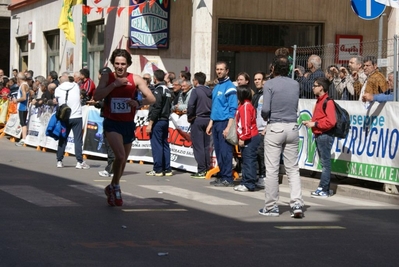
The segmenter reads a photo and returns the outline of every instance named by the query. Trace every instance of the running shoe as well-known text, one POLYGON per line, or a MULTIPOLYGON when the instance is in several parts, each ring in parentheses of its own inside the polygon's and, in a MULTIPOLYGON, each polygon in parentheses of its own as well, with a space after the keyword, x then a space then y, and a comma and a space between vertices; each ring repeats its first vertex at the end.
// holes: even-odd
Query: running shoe
POLYGON ((87 163, 83 161, 82 163, 78 162, 77 161, 76 168, 77 169, 89 169, 90 167, 87 163))
POLYGON ((258 213, 261 215, 265 216, 274 217, 278 217, 279 215, 279 209, 277 205, 275 205, 270 209, 268 209, 264 208, 260 209, 258 213))
POLYGON ((113 185, 110 185, 106 186, 104 190, 105 194, 107 197, 107 201, 110 206, 114 206, 116 205, 115 203, 115 199, 114 190, 112 186, 113 185))

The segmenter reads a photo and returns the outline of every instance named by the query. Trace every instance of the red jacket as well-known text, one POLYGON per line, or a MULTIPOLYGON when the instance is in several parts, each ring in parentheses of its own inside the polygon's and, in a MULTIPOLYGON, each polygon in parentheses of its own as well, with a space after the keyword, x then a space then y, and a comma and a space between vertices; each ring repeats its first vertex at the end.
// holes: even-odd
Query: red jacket
POLYGON ((244 104, 240 104, 238 108, 236 113, 236 117, 237 135, 239 139, 244 140, 248 140, 257 135, 258 135, 258 131, 256 123, 256 111, 255 109, 249 100, 245 100, 244 104))
POLYGON ((336 123, 335 108, 333 101, 327 101, 327 103, 325 111, 323 109, 323 104, 325 100, 328 96, 328 94, 327 93, 322 96, 317 98, 317 101, 314 110, 312 120, 313 122, 317 122, 317 127, 312 127, 312 131, 315 135, 319 135, 330 130, 334 127, 336 123))
POLYGON ((94 94, 96 87, 93 81, 89 78, 87 78, 87 80, 81 83, 83 84, 80 85, 80 89, 86 91, 86 95, 91 97, 89 98, 91 98, 95 95, 94 94))

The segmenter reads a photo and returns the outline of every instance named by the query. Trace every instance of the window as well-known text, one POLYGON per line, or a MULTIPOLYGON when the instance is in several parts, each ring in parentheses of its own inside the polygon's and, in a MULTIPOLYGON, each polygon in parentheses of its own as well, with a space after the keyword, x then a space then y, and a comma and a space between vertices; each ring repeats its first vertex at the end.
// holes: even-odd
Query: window
POLYGON ((290 47, 294 45, 303 46, 313 46, 321 44, 321 38, 322 24, 308 23, 282 23, 280 22, 256 21, 219 20, 218 41, 219 45, 236 46, 257 46, 290 47))
POLYGON ((321 45, 322 37, 323 24, 319 23, 304 23, 265 21, 252 21, 225 19, 220 19, 218 26, 218 45, 217 60, 227 61, 230 66, 229 76, 234 81, 238 72, 245 70, 251 77, 257 70, 263 70, 267 71, 269 63, 273 60, 276 48, 285 47, 290 48, 294 45, 303 46, 312 46, 321 45))
POLYGON ((60 50, 59 52, 60 46, 60 37, 59 32, 57 29, 56 31, 46 32, 44 33, 47 44, 47 73, 51 71, 55 71, 59 74, 59 67, 60 63, 59 58, 60 50))
POLYGON ((0 35, 2 39, 2 40, 6 40, 8 41, 1 41, 0 44, 0 68, 5 69, 3 70, 8 72, 10 68, 10 41, 9 43, 10 37, 10 18, 4 17, 0 17, 0 35))
POLYGON ((105 28, 104 21, 103 20, 94 22, 88 24, 87 30, 88 52, 88 67, 90 71, 91 78, 97 86, 98 82, 98 72, 103 66, 105 62, 104 55, 104 48, 105 28))
POLYGON ((20 71, 24 71, 28 69, 28 36, 23 36, 25 37, 18 38, 17 40, 19 47, 19 59, 20 57, 19 65, 18 67, 20 71))

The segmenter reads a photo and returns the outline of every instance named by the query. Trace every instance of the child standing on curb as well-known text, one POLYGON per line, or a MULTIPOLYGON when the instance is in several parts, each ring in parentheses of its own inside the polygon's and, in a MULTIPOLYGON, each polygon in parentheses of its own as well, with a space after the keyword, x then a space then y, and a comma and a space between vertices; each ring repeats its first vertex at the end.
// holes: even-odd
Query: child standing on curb
POLYGON ((242 180, 240 185, 234 187, 234 190, 239 192, 254 191, 257 180, 257 151, 260 139, 256 123, 256 112, 251 102, 252 96, 252 92, 248 85, 237 86, 237 96, 239 104, 236 114, 237 135, 239 140, 238 144, 241 150, 242 166, 242 180))

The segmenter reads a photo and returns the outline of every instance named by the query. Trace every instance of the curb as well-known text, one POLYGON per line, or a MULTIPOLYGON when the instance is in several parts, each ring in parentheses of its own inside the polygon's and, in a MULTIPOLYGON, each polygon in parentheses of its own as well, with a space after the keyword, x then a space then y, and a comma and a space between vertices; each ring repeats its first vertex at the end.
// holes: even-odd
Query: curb
MULTIPOLYGON (((399 195, 394 194, 390 194, 380 191, 374 189, 364 188, 352 185, 343 184, 339 184, 331 182, 330 188, 334 191, 334 194, 361 199, 382 202, 390 204, 399 205, 399 195)), ((319 183, 319 179, 315 178, 307 177, 301 175, 302 190, 308 190, 312 191, 317 188, 319 183)), ((288 186, 288 178, 286 174, 283 173, 281 183, 288 186)))

